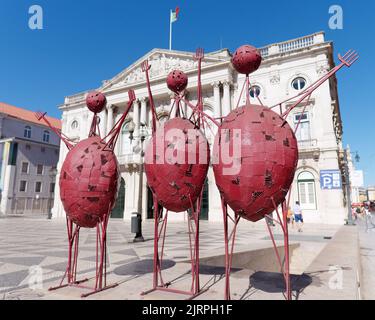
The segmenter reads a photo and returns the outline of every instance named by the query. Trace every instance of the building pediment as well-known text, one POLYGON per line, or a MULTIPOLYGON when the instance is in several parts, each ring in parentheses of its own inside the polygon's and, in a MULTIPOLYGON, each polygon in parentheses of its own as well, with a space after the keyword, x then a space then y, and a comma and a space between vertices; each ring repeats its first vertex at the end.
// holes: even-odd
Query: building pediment
MULTIPOLYGON (((100 90, 103 91, 118 87, 131 85, 145 81, 145 74, 142 70, 141 64, 147 59, 151 67, 149 72, 151 80, 160 77, 165 77, 171 70, 178 69, 187 72, 197 68, 197 62, 194 58, 194 53, 190 52, 174 51, 159 49, 154 49, 130 66, 110 80, 104 81, 100 90)), ((225 49, 219 51, 207 54, 202 62, 202 66, 203 68, 207 66, 229 61, 230 57, 229 52, 225 49)))

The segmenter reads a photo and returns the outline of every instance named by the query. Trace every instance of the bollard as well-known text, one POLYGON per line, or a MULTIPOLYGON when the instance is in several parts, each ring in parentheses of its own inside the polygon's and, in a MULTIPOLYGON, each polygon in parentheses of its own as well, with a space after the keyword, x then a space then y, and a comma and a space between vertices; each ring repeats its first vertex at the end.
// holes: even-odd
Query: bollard
POLYGON ((131 232, 134 233, 135 233, 135 237, 133 240, 133 242, 143 242, 144 240, 142 233, 142 218, 141 213, 135 212, 133 212, 132 215, 133 215, 131 218, 131 232))

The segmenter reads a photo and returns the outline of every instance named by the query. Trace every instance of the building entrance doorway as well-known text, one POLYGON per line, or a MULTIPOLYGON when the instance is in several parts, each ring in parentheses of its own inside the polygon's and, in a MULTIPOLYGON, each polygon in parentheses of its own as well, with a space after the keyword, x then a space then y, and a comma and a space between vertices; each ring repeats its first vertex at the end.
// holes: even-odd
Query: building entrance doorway
POLYGON ((115 206, 114 207, 112 210, 111 214, 111 218, 123 218, 124 214, 125 200, 125 180, 122 178, 121 178, 119 191, 115 206))

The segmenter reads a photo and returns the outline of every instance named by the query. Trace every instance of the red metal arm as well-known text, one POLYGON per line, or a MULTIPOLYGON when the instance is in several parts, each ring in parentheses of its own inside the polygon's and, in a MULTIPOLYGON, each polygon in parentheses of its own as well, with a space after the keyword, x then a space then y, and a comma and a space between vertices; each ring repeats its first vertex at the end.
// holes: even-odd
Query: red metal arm
POLYGON ((198 128, 200 127, 201 123, 201 118, 203 110, 203 106, 202 89, 201 77, 202 61, 204 57, 204 51, 202 48, 198 48, 194 57, 198 62, 198 78, 197 97, 197 107, 195 111, 198 112, 198 119, 197 124, 198 128))
POLYGON ((156 130, 156 125, 158 121, 157 117, 156 110, 154 102, 152 93, 151 88, 149 77, 149 72, 148 72, 151 67, 152 66, 148 64, 148 60, 145 60, 142 64, 142 71, 145 72, 149 98, 152 115, 152 132, 154 133, 156 130))
POLYGON ((74 145, 60 130, 53 126, 52 125, 46 117, 47 112, 42 112, 38 111, 34 114, 38 121, 39 121, 43 120, 48 126, 51 130, 55 132, 55 134, 59 136, 59 137, 65 144, 70 151, 74 146, 74 145))
POLYGON ((105 141, 107 137, 111 137, 110 138, 103 149, 110 148, 108 149, 114 150, 118 137, 122 128, 124 122, 136 98, 133 90, 129 90, 128 92, 129 100, 126 107, 124 112, 120 119, 118 120, 112 129, 107 135, 107 136, 102 139, 102 141, 105 141))
POLYGON ((339 55, 340 64, 332 69, 325 75, 316 81, 303 91, 295 96, 287 99, 271 107, 272 108, 279 106, 284 103, 288 101, 292 100, 298 97, 300 97, 297 102, 296 102, 282 114, 282 117, 286 118, 290 112, 304 100, 308 97, 319 87, 328 79, 340 70, 343 66, 349 67, 353 64, 358 60, 359 56, 355 51, 350 50, 343 56, 339 55))

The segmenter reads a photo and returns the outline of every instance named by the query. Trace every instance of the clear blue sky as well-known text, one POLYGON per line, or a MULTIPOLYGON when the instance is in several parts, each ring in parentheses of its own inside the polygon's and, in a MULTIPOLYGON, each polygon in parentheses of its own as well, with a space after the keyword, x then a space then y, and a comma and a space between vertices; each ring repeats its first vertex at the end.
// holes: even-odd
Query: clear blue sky
POLYGON ((360 53, 361 59, 349 70, 345 69, 338 74, 341 111, 344 124, 344 144, 349 143, 353 151, 358 151, 362 160, 357 166, 365 171, 365 183, 375 185, 375 107, 373 102, 375 91, 374 78, 375 40, 375 5, 373 0, 304 1, 298 0, 239 1, 160 0, 156 1, 92 0, 0 0, 0 101, 33 110, 44 109, 52 116, 61 117, 57 105, 62 104, 64 96, 100 86, 102 80, 109 79, 154 47, 168 48, 169 10, 180 6, 180 19, 174 25, 173 49, 194 51, 197 46, 204 47, 207 52, 220 49, 221 45, 233 51, 241 44, 248 43, 259 46, 309 34, 322 30, 326 32, 326 39, 334 41, 335 55, 352 47, 360 53), (44 29, 39 31, 28 29, 28 8, 34 4, 40 4, 44 10, 44 29), (344 30, 330 30, 328 26, 328 7, 333 4, 340 4, 344 11, 344 30))

